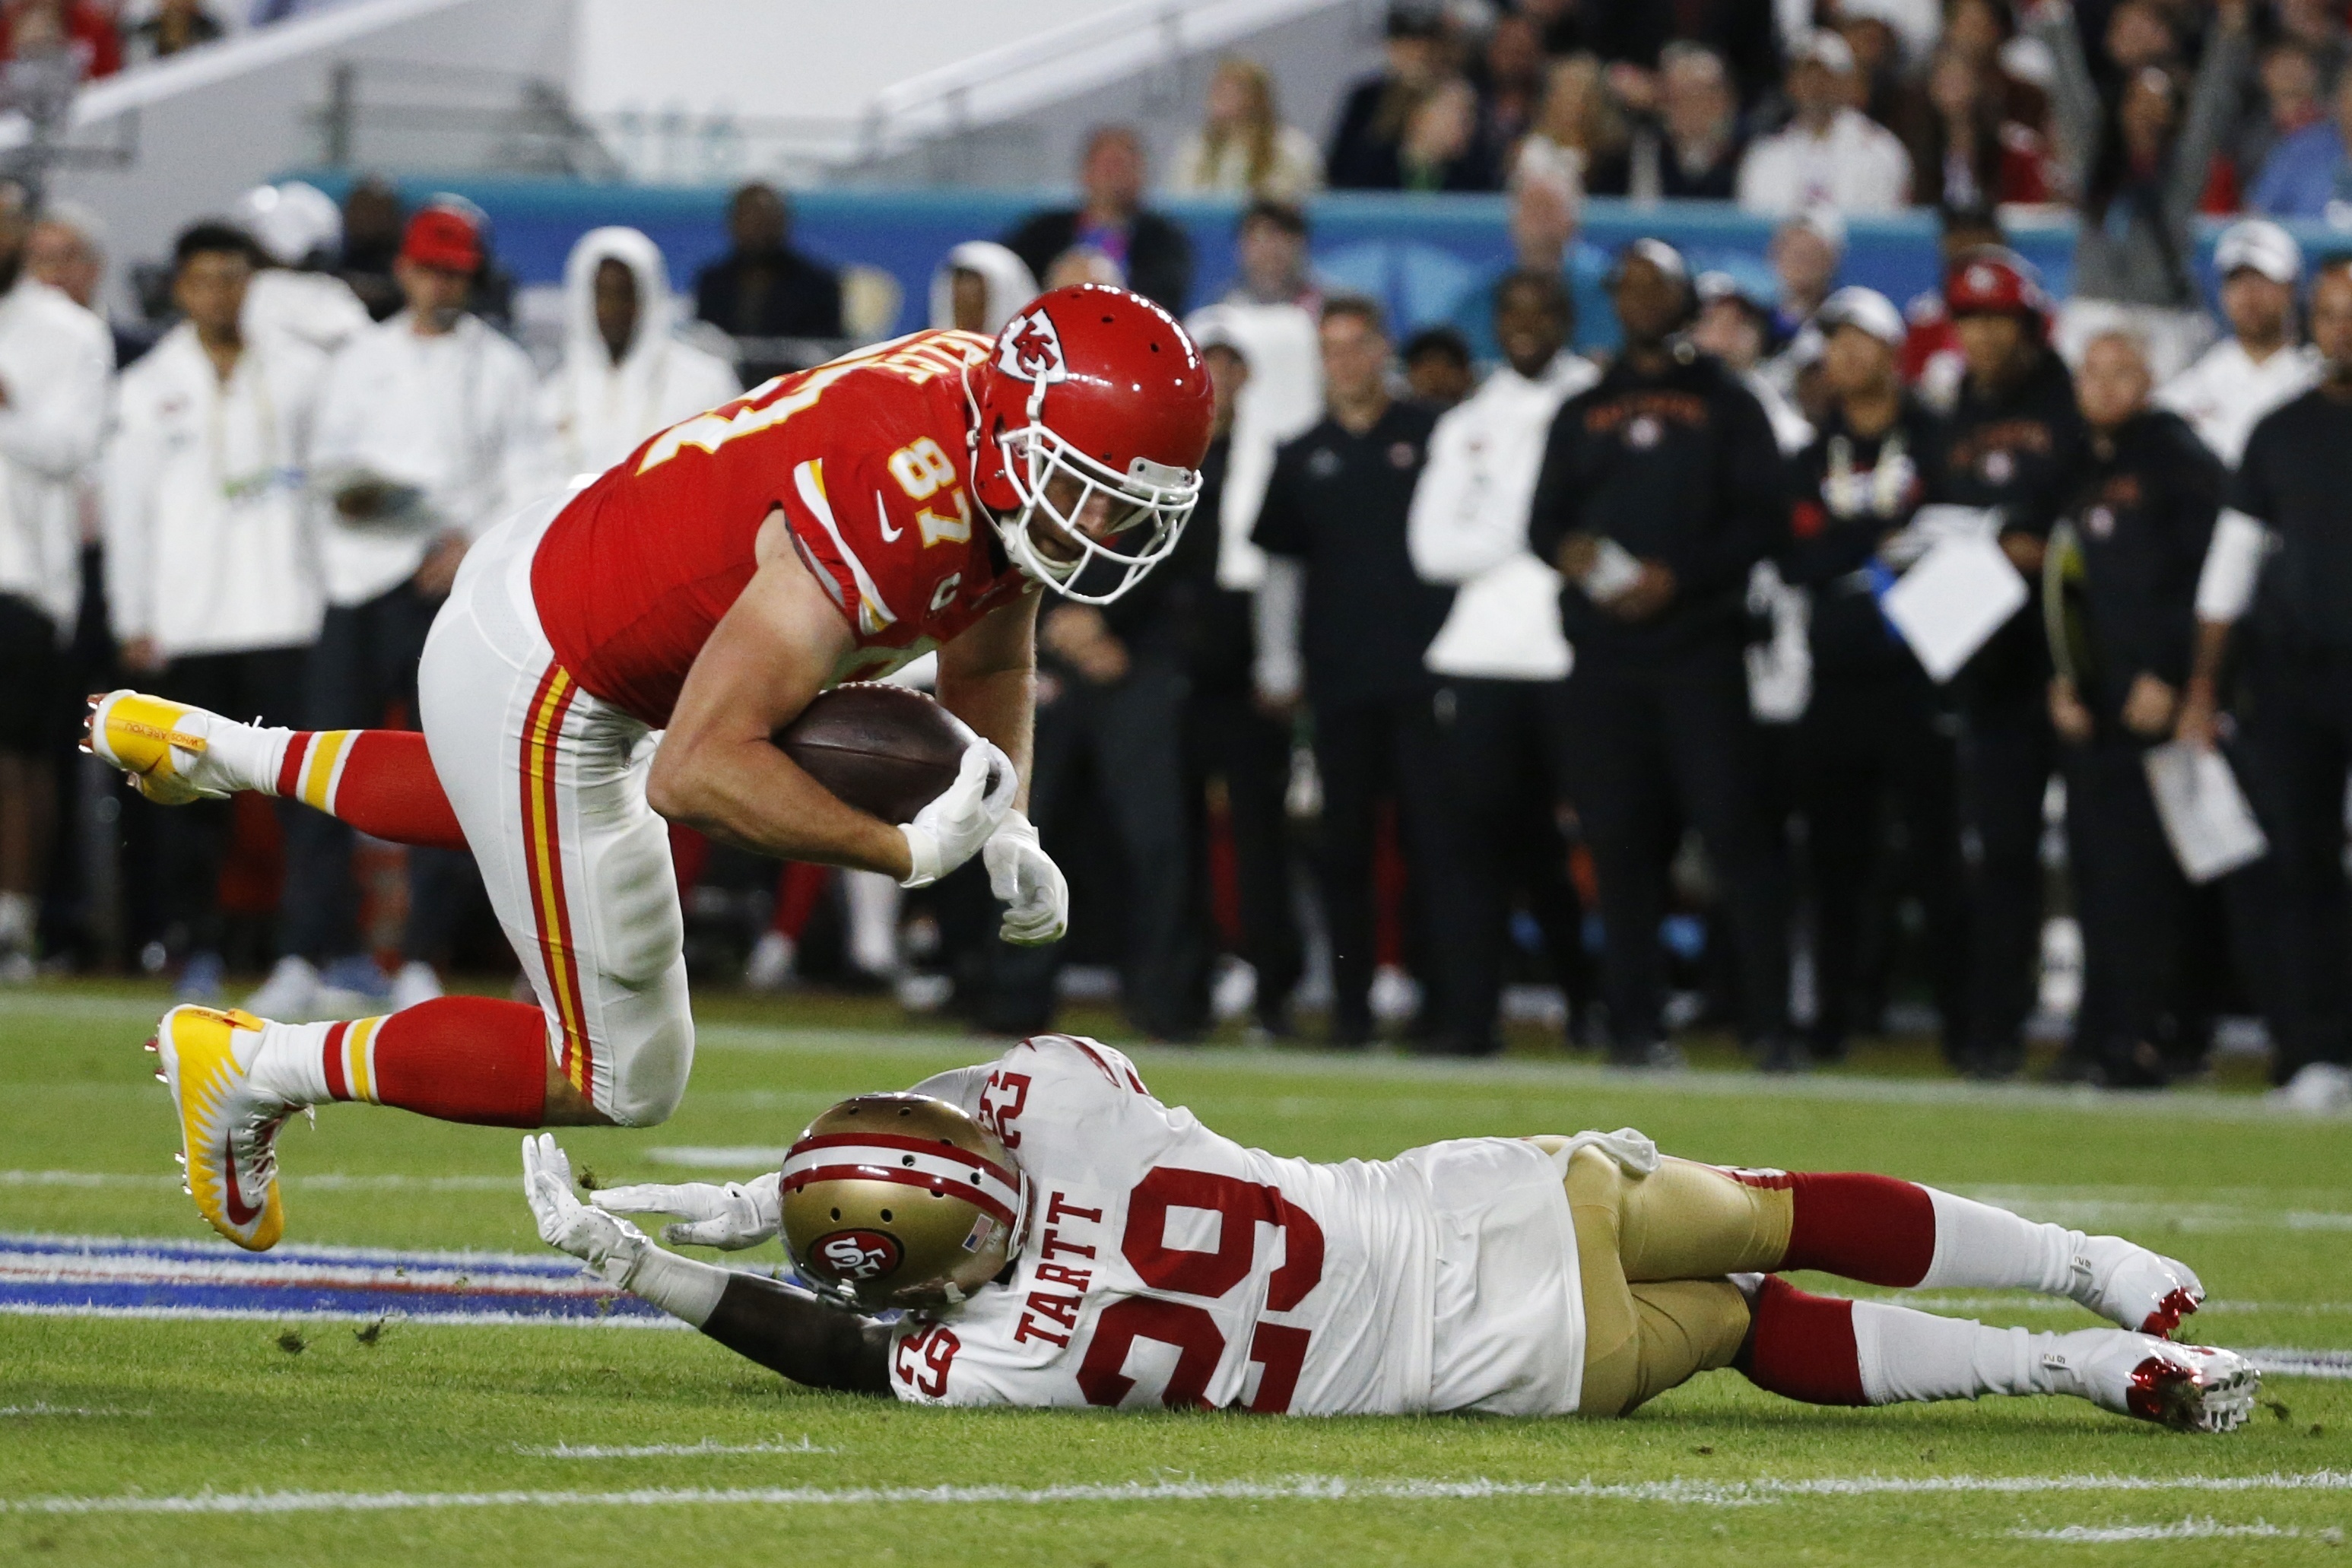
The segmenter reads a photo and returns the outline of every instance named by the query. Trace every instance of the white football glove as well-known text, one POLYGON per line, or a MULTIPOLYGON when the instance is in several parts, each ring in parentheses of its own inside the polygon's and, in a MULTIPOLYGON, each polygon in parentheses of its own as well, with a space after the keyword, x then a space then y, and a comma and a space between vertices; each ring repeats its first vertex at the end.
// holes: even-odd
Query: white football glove
POLYGON ((682 1220, 664 1226, 661 1240, 672 1245, 695 1245, 734 1250, 754 1247, 774 1237, 781 1226, 780 1172, 771 1172, 749 1183, 624 1185, 598 1191, 594 1196, 595 1206, 616 1213, 675 1215, 682 1220))
POLYGON ((963 755, 956 781, 899 829, 907 840, 913 869, 899 885, 909 889, 929 886, 961 865, 984 846, 1010 809, 1019 781, 1006 753, 985 739, 976 739, 963 755))
POLYGON ((1023 946, 1045 945, 1060 940, 1067 931, 1069 894, 1066 878, 1042 847, 1037 830, 1021 811, 1009 811, 982 851, 994 896, 1007 906, 999 932, 1003 941, 1023 946))
POLYGON ((570 1161, 551 1134, 525 1135, 522 1143, 525 1193, 543 1242, 585 1262, 593 1272, 615 1289, 626 1289, 640 1262, 652 1249, 652 1243, 631 1222, 580 1202, 573 1194, 570 1161))

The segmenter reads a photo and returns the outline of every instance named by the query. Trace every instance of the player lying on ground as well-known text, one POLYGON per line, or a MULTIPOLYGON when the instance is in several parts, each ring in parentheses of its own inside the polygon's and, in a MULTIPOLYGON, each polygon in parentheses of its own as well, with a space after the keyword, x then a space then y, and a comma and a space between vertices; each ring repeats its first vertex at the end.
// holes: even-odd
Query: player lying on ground
POLYGON ((551 1134, 524 1139, 525 1189, 543 1239, 730 1348, 804 1384, 949 1405, 1210 1406, 1309 1415, 1472 1410, 1517 1415, 1622 1415, 1701 1371, 1734 1365, 1759 1386, 1810 1403, 1859 1405, 2011 1394, 2062 1394, 2186 1430, 2231 1430, 2250 1413, 2259 1379, 2240 1356, 2162 1338, 2203 1299, 2188 1268, 2116 1237, 2091 1237, 1885 1176, 1730 1170, 1661 1156, 1639 1132, 1445 1142, 1377 1163, 1316 1163, 1244 1148, 1149 1095, 1128 1058, 1092 1040, 1044 1035, 984 1065, 937 1075, 909 1091, 846 1100, 814 1121, 776 1173, 745 1184, 622 1187, 575 1198, 567 1159, 551 1134), (2121 1326, 2058 1333, 1990 1328, 1889 1304, 1807 1295, 1774 1276, 1801 1268, 1892 1287, 2022 1288, 2069 1298, 2121 1326), (614 1211, 680 1214, 666 1239, 736 1248, 782 1235, 805 1289, 665 1252, 614 1211))
POLYGON ((1022 812, 1030 751, 1037 587, 1107 603, 1171 551, 1192 506, 1211 420, 1208 380, 1193 345, 1166 311, 1126 291, 1087 285, 1040 296, 992 342, 963 331, 923 331, 769 384, 659 434, 584 490, 514 515, 473 546, 434 626, 418 678, 423 733, 268 730, 129 691, 93 700, 88 746, 164 804, 246 791, 297 797, 378 837, 471 850, 540 1005, 455 996, 355 1023, 282 1024, 187 1006, 167 1014, 152 1046, 178 1105, 189 1189, 213 1226, 246 1247, 268 1248, 283 1231, 273 1138, 293 1110, 341 1099, 389 1104, 444 1120, 509 1126, 661 1122, 684 1093, 694 1040, 666 818, 775 857, 879 870, 917 888, 983 854, 1013 942, 1056 941, 1066 925, 1067 889, 1022 812), (977 731, 957 782, 903 828, 845 805, 790 761, 770 738, 830 685, 886 673, 936 646, 940 700, 977 731))

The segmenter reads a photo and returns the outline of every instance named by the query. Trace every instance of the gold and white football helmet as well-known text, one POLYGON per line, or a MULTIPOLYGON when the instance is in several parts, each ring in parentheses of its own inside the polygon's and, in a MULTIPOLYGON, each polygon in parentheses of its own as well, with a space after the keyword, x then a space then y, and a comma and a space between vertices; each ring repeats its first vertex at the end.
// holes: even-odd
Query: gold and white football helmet
POLYGON ((886 1093, 847 1099, 819 1116, 789 1151, 781 1171, 782 1236, 799 1276, 819 1293, 865 1310, 917 1310, 955 1305, 999 1274, 1018 1253, 1025 1222, 1028 1187, 1017 1161, 994 1132, 947 1101, 912 1093, 886 1093))

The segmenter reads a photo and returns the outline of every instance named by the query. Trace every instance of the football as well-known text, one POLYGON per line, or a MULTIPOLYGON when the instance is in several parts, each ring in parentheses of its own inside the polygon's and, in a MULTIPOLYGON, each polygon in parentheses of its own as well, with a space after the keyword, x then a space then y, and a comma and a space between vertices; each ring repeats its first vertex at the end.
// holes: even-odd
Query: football
POLYGON ((971 728, 927 694, 911 689, 877 682, 846 684, 821 694, 772 739, 788 756, 844 802, 897 826, 905 824, 955 780, 964 752, 977 737, 971 728))

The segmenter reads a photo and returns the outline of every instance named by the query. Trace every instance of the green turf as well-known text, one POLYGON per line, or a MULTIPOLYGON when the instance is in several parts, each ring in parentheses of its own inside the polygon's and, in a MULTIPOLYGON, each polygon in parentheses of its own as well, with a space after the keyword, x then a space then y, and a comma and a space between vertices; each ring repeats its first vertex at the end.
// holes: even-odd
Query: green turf
MULTIPOLYGON (((257 1491, 447 1493, 888 1488, 1350 1481, 1688 1483, 1680 1495, 959 1501, 558 1503, 251 1516, 0 1511, 0 1563, 420 1563, 938 1561, 981 1563, 2342 1563, 2352 1491, 2336 1488, 1736 1496, 1721 1484, 1852 1478, 2241 1477, 2352 1471, 2352 1384, 2274 1377, 2272 1410, 2230 1438, 2188 1439, 2052 1399, 1855 1412, 1803 1409, 1715 1373, 1620 1423, 935 1412, 800 1392, 687 1332, 392 1325, 371 1345, 341 1323, 301 1324, 298 1352, 267 1322, 129 1322, 0 1317, 0 1408, 112 1413, 0 1415, 0 1502, 257 1491), (2196 1521, 2296 1532, 2089 1545, 2020 1538, 2013 1531, 2196 1521), (532 1457, 522 1447, 709 1443, 793 1451, 593 1458, 532 1457)), ((1899 1052, 1874 1061, 1905 1079, 1641 1081, 1535 1057, 1465 1068, 1217 1049, 1138 1053, 1154 1091, 1242 1140, 1307 1156, 1384 1155, 1441 1136, 1639 1125, 1673 1151, 1731 1163, 1888 1170, 2147 1240, 2189 1259, 2214 1292, 2202 1336, 2235 1346, 2352 1347, 2352 1122, 2273 1118, 2246 1095, 2170 1095, 2119 1103, 1944 1089, 1899 1052)), ((171 1119, 137 1045, 159 1002, 138 988, 79 987, 0 995, 0 1231, 192 1237, 205 1234, 170 1173, 171 1119), (103 1173, 98 1185, 15 1173, 103 1173)), ((706 1006, 703 1046, 686 1105, 661 1129, 568 1134, 575 1159, 605 1179, 689 1179, 654 1150, 782 1144, 824 1103, 990 1054, 869 1003, 719 1001, 706 1006)), ((516 1185, 515 1135, 341 1107, 284 1138, 289 1237, 315 1242, 536 1249, 516 1185), (336 1186, 333 1176, 407 1175, 399 1188, 336 1186)), ((1969 1309, 1990 1320, 2067 1328, 2091 1320, 2019 1297, 1969 1309)))

